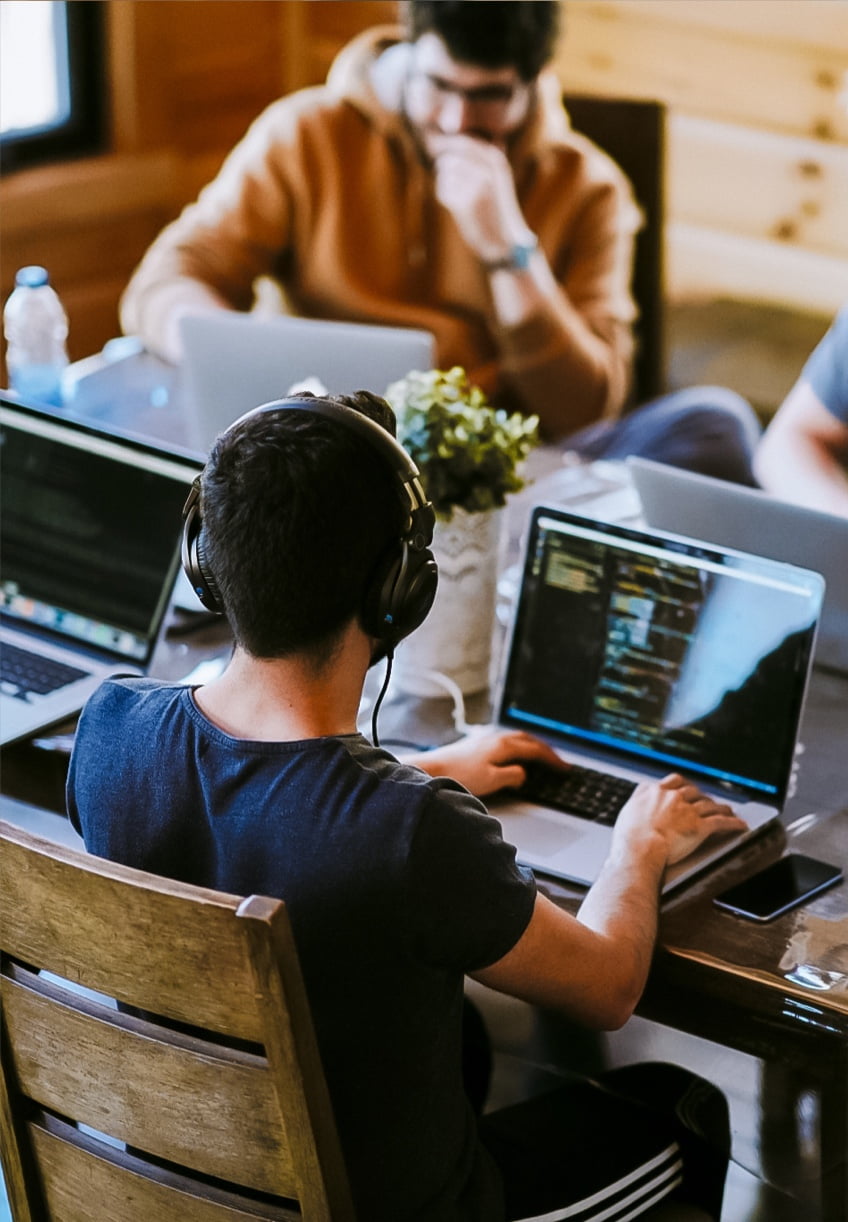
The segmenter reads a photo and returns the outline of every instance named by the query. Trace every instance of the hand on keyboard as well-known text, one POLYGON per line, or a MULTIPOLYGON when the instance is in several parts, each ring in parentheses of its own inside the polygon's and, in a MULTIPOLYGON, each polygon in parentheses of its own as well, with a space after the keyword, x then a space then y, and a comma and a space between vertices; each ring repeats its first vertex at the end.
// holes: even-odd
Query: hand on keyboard
POLYGON ((658 782, 644 783, 637 786, 632 796, 622 808, 614 833, 616 843, 634 844, 649 838, 660 837, 666 852, 666 864, 670 865, 686 857, 712 835, 746 830, 746 823, 731 812, 730 807, 707 796, 695 785, 678 774, 670 774, 658 782))
POLYGON ((553 749, 540 739, 522 731, 507 731, 488 726, 480 726, 454 743, 414 756, 403 756, 404 763, 412 763, 432 776, 448 776, 463 785, 473 794, 482 797, 507 788, 517 789, 524 783, 526 770, 536 762, 547 764, 550 770, 560 774, 565 766, 553 749))

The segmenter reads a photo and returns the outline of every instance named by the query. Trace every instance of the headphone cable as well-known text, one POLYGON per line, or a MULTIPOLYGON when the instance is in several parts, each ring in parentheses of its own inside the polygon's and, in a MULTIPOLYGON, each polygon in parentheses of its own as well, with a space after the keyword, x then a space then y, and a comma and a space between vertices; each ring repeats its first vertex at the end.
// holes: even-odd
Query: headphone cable
POLYGON ((372 741, 375 747, 379 747, 380 745, 377 728, 377 718, 381 705, 386 694, 392 671, 394 652, 394 648, 390 647, 387 651, 386 656, 386 668, 384 678, 379 694, 375 702, 372 713, 372 741))

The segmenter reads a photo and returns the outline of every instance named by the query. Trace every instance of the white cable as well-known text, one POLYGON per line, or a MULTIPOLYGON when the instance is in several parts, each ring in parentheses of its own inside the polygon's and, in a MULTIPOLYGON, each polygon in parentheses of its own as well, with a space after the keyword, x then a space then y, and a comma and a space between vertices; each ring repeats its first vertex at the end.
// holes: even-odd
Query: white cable
POLYGON ((453 725, 459 734, 464 735, 473 732, 474 726, 468 724, 465 717, 465 707, 463 694, 456 682, 444 673, 434 670, 423 668, 416 668, 413 673, 417 677, 428 680, 445 689, 453 700, 453 725))

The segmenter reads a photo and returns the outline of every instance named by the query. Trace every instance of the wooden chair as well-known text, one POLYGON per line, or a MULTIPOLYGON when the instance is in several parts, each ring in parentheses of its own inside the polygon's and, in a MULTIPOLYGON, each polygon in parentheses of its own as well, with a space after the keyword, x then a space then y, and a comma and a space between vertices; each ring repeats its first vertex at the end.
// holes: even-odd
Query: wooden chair
POLYGON ((646 220, 636 240, 632 289, 639 311, 636 332, 637 345, 630 406, 639 405, 664 392, 666 378, 663 307, 664 299, 664 241, 665 201, 664 180, 666 107, 659 101, 565 94, 563 100, 575 130, 585 135, 611 156, 629 178, 646 220))
POLYGON ((285 904, 262 896, 236 897, 166 880, 55 844, 0 821, 0 1017, 2 1021, 2 1089, 0 1095, 2 1154, 14 1221, 116 1222, 224 1222, 228 1219, 295 1219, 347 1222, 355 1216, 285 904), (85 996, 68 981, 106 996, 85 996), (133 1014, 117 1009, 112 998, 132 1008, 133 1014))

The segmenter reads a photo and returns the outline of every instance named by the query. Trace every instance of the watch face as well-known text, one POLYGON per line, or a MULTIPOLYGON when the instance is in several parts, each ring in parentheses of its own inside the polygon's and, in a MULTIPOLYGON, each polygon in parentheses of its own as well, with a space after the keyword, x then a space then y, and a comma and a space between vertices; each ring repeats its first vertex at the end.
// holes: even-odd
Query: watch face
POLYGON ((523 270, 528 267, 531 257, 538 247, 538 240, 532 235, 524 242, 514 244, 508 257, 486 264, 488 270, 508 269, 523 270))
POLYGON ((517 244, 513 247, 512 256, 512 266, 522 270, 527 268, 531 257, 537 246, 536 241, 531 244, 517 244))

